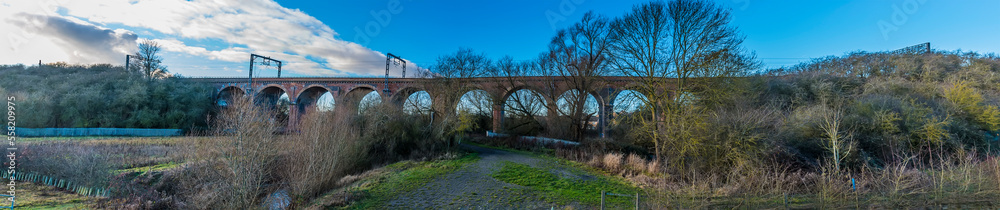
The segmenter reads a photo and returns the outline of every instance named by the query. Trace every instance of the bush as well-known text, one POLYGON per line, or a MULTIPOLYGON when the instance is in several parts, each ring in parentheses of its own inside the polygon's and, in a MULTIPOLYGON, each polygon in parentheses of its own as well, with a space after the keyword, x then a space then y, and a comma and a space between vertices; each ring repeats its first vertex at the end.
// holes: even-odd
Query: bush
POLYGON ((360 137, 358 131, 351 124, 350 117, 337 113, 325 112, 305 113, 298 126, 301 132, 298 136, 286 138, 283 144, 280 172, 283 180, 288 183, 292 195, 303 198, 312 198, 338 185, 337 181, 354 169, 366 167, 364 164, 367 146, 360 137))
POLYGON ((456 116, 448 116, 431 123, 429 116, 407 114, 398 106, 391 104, 383 104, 355 116, 353 122, 359 132, 361 140, 368 143, 369 156, 374 159, 368 162, 376 164, 390 162, 410 158, 416 159, 430 157, 452 147, 455 139, 453 135, 461 120, 456 116))
POLYGON ((23 127, 86 127, 203 129, 207 127, 206 117, 213 109, 212 97, 214 89, 205 84, 190 82, 183 79, 174 77, 149 81, 138 75, 125 72, 123 67, 106 64, 85 65, 49 64, 47 65, 27 67, 23 65, 0 65, 0 87, 5 87, 7 92, 16 94, 24 115, 33 116, 18 122, 23 127))
POLYGON ((615 173, 619 173, 619 172, 622 168, 623 159, 623 155, 619 153, 609 153, 604 155, 602 162, 603 166, 610 171, 615 173))
POLYGON ((945 89, 944 97, 957 109, 957 115, 964 117, 968 121, 972 122, 981 129, 991 131, 1000 131, 1000 110, 995 106, 991 106, 984 103, 983 96, 975 89, 969 86, 967 82, 960 81, 954 83, 945 89))
POLYGON ((189 178, 183 181, 187 188, 191 205, 208 208, 237 209, 244 209, 253 208, 261 202, 265 193, 273 191, 282 186, 276 184, 277 169, 279 165, 278 158, 281 142, 276 134, 278 130, 274 113, 266 112, 260 107, 252 105, 248 100, 234 100, 228 108, 224 110, 216 120, 216 138, 199 142, 195 158, 187 161, 195 164, 189 178))
POLYGON ((251 107, 246 100, 236 100, 216 118, 215 137, 199 142, 196 147, 190 148, 195 155, 188 158, 189 163, 182 169, 185 176, 175 178, 180 187, 177 193, 179 198, 173 207, 194 206, 207 208, 240 209, 259 207, 266 197, 279 192, 286 192, 292 199, 291 208, 299 206, 321 194, 346 183, 339 183, 342 177, 401 159, 412 158, 421 159, 433 156, 447 150, 451 138, 446 139, 441 135, 454 124, 450 122, 440 122, 431 127, 429 118, 418 115, 407 115, 398 107, 388 104, 370 108, 360 113, 346 108, 337 109, 333 112, 306 112, 297 123, 299 130, 284 133, 288 135, 276 135, 285 128, 280 124, 280 113, 271 112, 256 105, 251 107))

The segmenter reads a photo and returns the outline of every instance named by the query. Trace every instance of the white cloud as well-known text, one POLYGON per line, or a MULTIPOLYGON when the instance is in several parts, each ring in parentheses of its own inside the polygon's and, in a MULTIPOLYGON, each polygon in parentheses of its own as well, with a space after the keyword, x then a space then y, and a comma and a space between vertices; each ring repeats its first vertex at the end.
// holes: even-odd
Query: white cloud
MULTIPOLYGON (((108 63, 121 60, 126 54, 135 50, 137 35, 129 31, 121 29, 113 30, 101 27, 73 18, 22 13, 17 13, 7 17, 6 21, 9 25, 21 28, 27 35, 40 35, 48 38, 48 43, 57 45, 66 55, 65 59, 70 63, 81 63, 85 64, 102 63, 108 63)), ((20 43, 25 46, 15 46, 12 42, 9 53, 16 55, 20 48, 31 49, 38 47, 31 43, 20 43)))
MULTIPOLYGON (((51 17, 59 16, 54 11, 62 11, 69 16, 60 18, 81 25, 87 25, 98 28, 105 24, 120 24, 132 27, 149 29, 166 35, 168 37, 144 37, 156 39, 168 51, 184 53, 221 61, 244 62, 250 53, 262 54, 285 62, 283 69, 306 75, 318 75, 335 76, 348 74, 375 75, 384 74, 385 63, 372 62, 386 59, 384 54, 357 44, 335 38, 338 34, 321 21, 297 9, 285 8, 270 0, 256 1, 221 0, 212 1, 202 0, 187 1, 183 0, 148 0, 74 1, 50 0, 43 3, 28 4, 21 2, 11 5, 4 3, 0 8, 6 7, 7 11, 17 11, 30 14, 45 14, 51 17), (245 47, 230 47, 219 50, 209 50, 220 46, 190 46, 177 39, 222 40, 230 45, 240 45, 245 47)), ((80 35, 41 30, 37 33, 53 37, 61 43, 72 43, 66 40, 80 35)), ((90 50, 93 45, 74 45, 63 51, 81 52, 90 50)), ((112 30, 111 35, 127 39, 124 31, 112 30)), ((113 53, 95 60, 114 58, 121 61, 113 53)), ((25 24, 14 24, 22 30, 31 31, 25 24)), ((115 42, 111 48, 116 52, 122 48, 115 42)), ((416 66, 411 64, 407 69, 416 73, 416 66)), ((105 50, 94 53, 110 53, 105 50)))
MULTIPOLYGON (((272 1, 238 1, 234 0, 208 1, 156 0, 158 1, 140 1, 132 4, 127 1, 113 1, 100 4, 94 4, 90 2, 73 2, 67 6, 67 13, 100 23, 118 23, 130 26, 149 28, 167 34, 196 39, 215 38, 232 43, 248 46, 243 52, 263 54, 287 62, 287 69, 303 74, 318 75, 337 75, 343 73, 329 70, 333 69, 356 74, 378 74, 380 69, 384 70, 384 65, 370 62, 359 62, 385 59, 383 53, 366 48, 357 44, 336 39, 337 33, 319 20, 296 9, 285 8, 272 1), (320 63, 308 60, 306 56, 317 58, 320 63), (106 11, 125 11, 115 14, 106 11)), ((241 49, 229 48, 217 51, 199 52, 198 55, 208 55, 210 58, 229 61, 242 60, 247 56, 235 57, 234 53, 241 49)))
POLYGON ((203 47, 190 46, 186 45, 182 42, 175 39, 152 39, 154 41, 162 46, 163 50, 177 52, 199 56, 204 56, 213 60, 219 60, 233 62, 238 62, 245 61, 247 57, 246 48, 233 47, 216 51, 210 51, 203 47))

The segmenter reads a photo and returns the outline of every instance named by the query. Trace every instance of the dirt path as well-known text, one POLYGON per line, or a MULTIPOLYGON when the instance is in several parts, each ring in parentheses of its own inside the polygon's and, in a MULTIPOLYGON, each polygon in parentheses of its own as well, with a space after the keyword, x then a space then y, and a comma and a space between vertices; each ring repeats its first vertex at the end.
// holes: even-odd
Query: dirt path
POLYGON ((495 179, 490 175, 500 169, 504 160, 528 165, 537 168, 554 165, 553 161, 542 159, 528 155, 488 148, 469 145, 461 145, 466 149, 479 153, 480 160, 450 174, 441 177, 414 191, 402 194, 388 202, 389 207, 393 209, 403 208, 424 209, 527 209, 548 209, 552 207, 560 208, 560 206, 537 198, 525 187, 507 183, 495 179))

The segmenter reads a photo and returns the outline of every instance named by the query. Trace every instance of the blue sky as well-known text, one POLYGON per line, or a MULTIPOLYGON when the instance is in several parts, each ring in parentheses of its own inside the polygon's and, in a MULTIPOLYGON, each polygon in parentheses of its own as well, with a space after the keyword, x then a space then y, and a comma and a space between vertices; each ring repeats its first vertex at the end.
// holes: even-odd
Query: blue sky
MULTIPOLYGON (((400 0, 348 1, 237 1, 233 0, 201 1, 164 0, 154 1, 0 1, 0 40, 0 64, 50 62, 123 64, 125 53, 134 50, 134 43, 142 39, 154 39, 164 45, 164 62, 171 72, 187 76, 245 76, 250 52, 285 60, 283 76, 378 76, 384 74, 384 53, 393 53, 409 61, 408 73, 433 65, 437 57, 467 47, 497 58, 507 54, 517 59, 532 59, 545 50, 555 31, 578 21, 587 10, 611 17, 620 16, 632 7, 646 1, 605 1, 583 0, 541 1, 422 1, 400 0)), ((930 41, 934 49, 976 51, 982 53, 996 53, 1000 45, 1000 0, 966 1, 914 0, 855 1, 788 1, 722 0, 716 2, 732 11, 734 24, 746 37, 744 47, 755 52, 767 68, 791 65, 814 58, 860 50, 869 51, 890 50, 930 41)), ((262 76, 273 75, 273 70, 265 69, 262 76)))

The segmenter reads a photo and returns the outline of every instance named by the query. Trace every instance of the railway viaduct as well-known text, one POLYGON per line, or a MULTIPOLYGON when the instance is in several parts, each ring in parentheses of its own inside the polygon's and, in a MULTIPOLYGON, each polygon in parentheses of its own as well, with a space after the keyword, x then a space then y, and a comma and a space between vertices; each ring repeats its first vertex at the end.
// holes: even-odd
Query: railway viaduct
MULTIPOLYGON (((579 87, 564 77, 527 76, 523 77, 482 77, 453 79, 425 78, 354 78, 332 77, 255 78, 252 84, 245 78, 189 78, 193 81, 212 84, 216 91, 214 95, 215 100, 230 98, 248 93, 252 94, 260 100, 264 100, 274 105, 282 94, 287 94, 291 103, 288 127, 294 129, 300 117, 312 110, 321 95, 328 92, 334 97, 335 109, 356 109, 364 96, 374 91, 378 93, 384 103, 388 102, 401 105, 412 94, 424 90, 432 97, 432 106, 437 110, 454 109, 462 95, 470 91, 481 90, 486 91, 492 100, 493 132, 502 132, 505 102, 515 91, 526 89, 539 93, 548 109, 548 116, 555 116, 556 100, 562 95, 579 87)), ((602 136, 606 135, 608 122, 611 118, 615 99, 621 92, 637 85, 638 78, 605 76, 589 90, 577 90, 593 95, 598 103, 598 118, 597 129, 602 136)))

